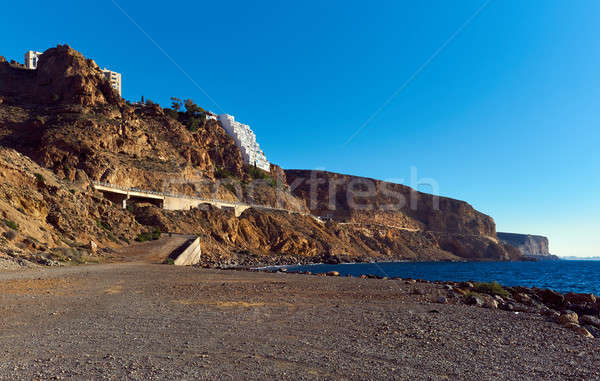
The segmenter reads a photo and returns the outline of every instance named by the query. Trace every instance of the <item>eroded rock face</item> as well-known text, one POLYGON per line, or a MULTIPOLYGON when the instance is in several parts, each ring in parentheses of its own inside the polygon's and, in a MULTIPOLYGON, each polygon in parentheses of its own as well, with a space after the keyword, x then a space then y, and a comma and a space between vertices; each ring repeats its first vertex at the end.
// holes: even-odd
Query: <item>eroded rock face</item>
POLYGON ((67 45, 60 45, 55 48, 48 49, 40 58, 37 70, 17 69, 5 63, 0 63, 0 80, 5 83, 0 86, 0 94, 11 98, 13 102, 26 102, 30 104, 63 104, 92 106, 123 103, 120 96, 114 91, 96 64, 71 48, 67 45))
POLYGON ((37 253, 49 253, 58 248, 77 249, 85 247, 89 241, 97 242, 96 247, 117 247, 136 237, 140 230, 139 226, 131 215, 122 210, 115 208, 111 203, 97 195, 87 186, 76 187, 57 179, 53 173, 39 166, 26 157, 13 150, 0 147, 0 255, 22 255, 26 258, 37 253))
POLYGON ((293 194, 303 199, 312 213, 319 216, 330 217, 339 222, 364 226, 378 225, 412 231, 418 234, 435 237, 437 247, 458 257, 470 260, 513 260, 521 258, 520 252, 511 246, 497 241, 494 222, 492 218, 475 210, 472 206, 465 202, 443 197, 438 197, 415 191, 409 187, 377 180, 321 171, 293 170, 286 170, 286 177, 293 194))
MULTIPOLYGON (((238 219, 230 212, 206 206, 190 211, 172 212, 159 209, 151 205, 146 205, 135 210, 137 221, 143 225, 156 227, 163 231, 168 231, 186 234, 203 234, 203 265, 242 264, 246 265, 311 263, 316 262, 330 263, 407 260, 427 261, 446 260, 452 261, 473 259, 480 260, 490 253, 485 249, 497 244, 489 238, 472 239, 473 243, 464 251, 472 257, 462 257, 440 246, 440 239, 435 233, 405 230, 378 225, 366 225, 347 224, 330 221, 326 223, 319 222, 312 217, 284 212, 253 209, 247 209, 238 219)), ((508 259, 501 255, 497 260, 508 259)))
POLYGON ((475 210, 472 206, 465 202, 444 197, 435 197, 429 194, 418 192, 407 186, 372 179, 321 171, 295 170, 285 170, 287 180, 294 194, 305 200, 310 210, 315 214, 321 216, 331 215, 337 219, 350 222, 354 221, 361 222, 365 217, 375 222, 384 222, 402 227, 439 232, 489 236, 495 237, 495 224, 492 218, 475 210))
POLYGON ((549 242, 547 237, 524 234, 498 232, 497 235, 500 240, 519 249, 523 255, 550 255, 549 248, 549 242))

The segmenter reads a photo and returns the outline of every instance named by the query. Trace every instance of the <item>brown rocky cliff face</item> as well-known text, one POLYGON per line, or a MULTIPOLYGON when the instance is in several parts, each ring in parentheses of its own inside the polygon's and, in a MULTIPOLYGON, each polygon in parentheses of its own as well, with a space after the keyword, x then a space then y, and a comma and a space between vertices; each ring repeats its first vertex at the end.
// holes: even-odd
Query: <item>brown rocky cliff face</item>
POLYGON ((86 184, 68 184, 56 178, 53 173, 40 167, 29 159, 15 151, 0 147, 0 255, 23 256, 27 258, 36 257, 47 257, 56 249, 65 248, 78 250, 93 241, 103 247, 114 247, 122 245, 136 237, 142 229, 126 211, 116 208, 109 202, 93 192, 86 184))
POLYGON ((345 262, 409 260, 460 260, 461 258, 439 248, 435 236, 383 227, 361 227, 331 223, 320 223, 311 217, 283 212, 248 209, 238 219, 231 212, 215 209, 209 206, 188 211, 175 212, 162 210, 150 205, 145 205, 135 210, 137 221, 143 225, 157 227, 162 230, 188 234, 201 234, 203 249, 203 264, 208 266, 225 264, 232 265, 285 264, 323 262, 333 258, 345 262))
POLYGON ((195 190, 192 184, 213 178, 214 167, 225 167, 232 173, 241 176, 243 172, 243 165, 240 153, 231 140, 219 126, 209 123, 193 134, 178 122, 164 115, 161 110, 148 107, 123 106, 121 110, 108 110, 92 113, 75 113, 72 120, 68 115, 63 116, 63 120, 51 120, 45 127, 37 150, 43 165, 72 178, 77 168, 83 169, 92 180, 103 181, 126 187, 137 187, 143 189, 189 193, 195 190))
POLYGON ((524 234, 509 233, 497 232, 498 237, 501 241, 511 245, 519 249, 522 254, 527 255, 550 255, 548 237, 524 234))
MULTIPOLYGON (((399 229, 409 233, 415 237, 428 237, 417 251, 417 258, 422 259, 422 253, 433 250, 439 250, 467 260, 513 260, 521 258, 521 254, 511 246, 499 243, 496 237, 495 224, 492 218, 475 210, 472 206, 465 202, 443 197, 436 198, 431 195, 415 191, 407 186, 370 179, 322 171, 286 170, 286 176, 293 193, 304 200, 313 214, 325 217, 332 217, 335 221, 371 230, 375 228, 388 231, 399 229)), ((375 251, 381 252, 402 253, 400 249, 394 246, 393 240, 388 240, 375 251)), ((432 258, 442 259, 439 253, 432 258)))
POLYGON ((372 179, 321 171, 293 170, 286 170, 287 181, 295 195, 305 200, 313 214, 321 216, 330 215, 341 221, 383 223, 408 228, 430 231, 496 237, 495 224, 492 218, 476 210, 466 202, 438 196, 437 202, 433 195, 415 191, 411 188, 403 185, 390 183, 372 179))
MULTIPOLYGON (((74 181, 78 176, 122 186, 236 201, 240 200, 296 210, 304 210, 302 204, 285 189, 275 189, 268 185, 253 187, 251 195, 245 186, 251 179, 243 163, 239 149, 217 121, 207 120, 193 133, 177 121, 166 115, 158 105, 130 105, 121 101, 93 62, 67 46, 47 50, 42 56, 37 70, 18 69, 6 64, 0 64, 0 93, 7 102, 0 103, 0 145, 13 148, 32 158, 43 166, 52 170, 60 177, 74 181), (217 169, 225 171, 231 179, 242 186, 244 192, 236 192, 224 184, 215 184, 215 173, 217 169)), ((280 169, 274 173, 277 177, 285 176, 280 169)))
POLYGON ((59 46, 49 49, 39 58, 38 70, 16 69, 5 63, 0 64, 0 95, 10 98, 16 103, 20 101, 32 104, 63 104, 93 106, 108 104, 117 104, 122 103, 121 98, 112 88, 96 64, 71 48, 67 45, 59 46))

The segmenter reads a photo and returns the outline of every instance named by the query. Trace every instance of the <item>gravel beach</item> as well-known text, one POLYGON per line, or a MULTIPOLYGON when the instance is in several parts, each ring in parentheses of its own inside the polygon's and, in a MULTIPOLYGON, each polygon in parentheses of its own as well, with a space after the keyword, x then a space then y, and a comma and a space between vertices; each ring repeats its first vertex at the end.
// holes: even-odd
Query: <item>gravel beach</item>
POLYGON ((213 380, 288 379, 513 380, 517 379, 576 380, 600 379, 600 340, 581 337, 536 314, 488 309, 460 304, 440 304, 435 301, 446 293, 442 285, 388 280, 312 276, 293 274, 214 270, 145 264, 106 264, 0 272, 1 297, 0 379, 209 379, 213 380))

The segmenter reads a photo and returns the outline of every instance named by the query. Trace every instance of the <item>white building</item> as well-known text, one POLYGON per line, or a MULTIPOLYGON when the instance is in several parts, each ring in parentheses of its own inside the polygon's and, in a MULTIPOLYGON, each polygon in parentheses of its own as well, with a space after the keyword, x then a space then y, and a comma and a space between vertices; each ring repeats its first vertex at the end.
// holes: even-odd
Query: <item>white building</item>
POLYGON ((102 71, 105 77, 110 83, 113 88, 118 91, 118 92, 121 97, 121 74, 110 70, 105 68, 102 71))
POLYGON ((32 51, 29 51, 25 53, 25 67, 28 69, 33 70, 37 69, 38 61, 39 63, 39 57, 44 53, 32 51))
POLYGON ((207 120, 218 120, 218 116, 212 112, 207 110, 205 113, 207 120))
POLYGON ((256 140, 256 136, 249 126, 235 121, 235 119, 232 115, 224 114, 220 114, 218 118, 226 132, 234 139, 236 145, 241 151, 243 159, 247 164, 254 165, 257 167, 266 171, 270 171, 270 164, 267 159, 256 140))

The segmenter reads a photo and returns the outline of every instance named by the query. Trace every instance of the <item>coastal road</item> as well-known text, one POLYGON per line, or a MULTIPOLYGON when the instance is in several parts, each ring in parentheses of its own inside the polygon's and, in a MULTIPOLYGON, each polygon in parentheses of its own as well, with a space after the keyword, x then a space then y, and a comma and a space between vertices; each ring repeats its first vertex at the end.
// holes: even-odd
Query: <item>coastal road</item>
POLYGON ((600 340, 581 338, 553 323, 545 322, 542 316, 430 302, 445 292, 437 285, 384 280, 213 270, 137 263, 93 265, 0 272, 0 379, 207 379, 214 380, 317 379, 488 380, 545 379, 600 379, 600 340))

